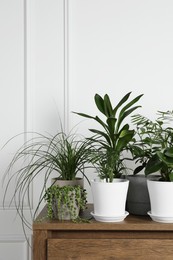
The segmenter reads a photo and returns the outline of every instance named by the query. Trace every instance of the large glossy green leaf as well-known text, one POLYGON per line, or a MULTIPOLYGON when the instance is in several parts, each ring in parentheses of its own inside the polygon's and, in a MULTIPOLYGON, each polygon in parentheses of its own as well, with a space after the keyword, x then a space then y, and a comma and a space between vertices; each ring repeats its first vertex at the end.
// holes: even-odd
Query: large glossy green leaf
POLYGON ((113 117, 114 115, 112 106, 109 96, 106 94, 104 97, 104 103, 105 113, 107 117, 113 117))
POLYGON ((134 131, 132 130, 127 130, 129 131, 123 130, 121 134, 120 132, 120 134, 116 148, 117 151, 120 152, 123 150, 132 139, 134 135, 134 131))
POLYGON ((118 131, 121 124, 124 119, 135 110, 140 107, 142 106, 136 106, 132 108, 127 110, 128 111, 124 111, 124 113, 122 113, 120 112, 117 124, 117 131, 118 131))
MULTIPOLYGON (((122 138, 130 133, 130 130, 123 129, 120 133, 119 136, 119 138, 122 138)), ((133 132, 134 134, 134 131, 133 132)))
POLYGON ((122 104, 124 104, 128 99, 131 93, 130 91, 129 93, 128 93, 122 98, 114 109, 114 115, 116 115, 116 113, 119 108, 120 106, 121 108, 122 104))
POLYGON ((145 165, 141 165, 136 168, 135 169, 133 173, 135 175, 142 171, 145 167, 145 165))
POLYGON ((138 102, 138 100, 144 95, 142 94, 140 95, 139 95, 128 103, 124 106, 120 113, 120 116, 122 114, 129 108, 137 102, 138 102))
POLYGON ((129 130, 129 124, 125 124, 121 129, 122 130, 119 130, 118 134, 117 131, 116 129, 115 132, 116 134, 117 132, 118 136, 119 136, 122 131, 127 130, 125 131, 129 130))
POLYGON ((138 95, 138 97, 134 99, 130 102, 124 107, 122 109, 119 114, 119 116, 117 124, 117 132, 123 120, 130 114, 135 110, 140 107, 142 106, 137 106, 133 107, 130 109, 128 109, 128 108, 138 101, 142 96, 141 94, 139 97, 138 95))
POLYGON ((163 163, 160 161, 158 156, 157 155, 156 153, 148 162, 146 165, 145 172, 146 175, 156 172, 161 170, 163 163))
POLYGON ((173 157, 169 157, 165 156, 165 154, 159 151, 158 150, 157 154, 160 160, 162 161, 170 167, 173 167, 173 157))
POLYGON ((115 130, 115 126, 117 119, 115 118, 109 117, 106 122, 107 122, 108 128, 110 134, 114 134, 115 130))
POLYGON ((95 98, 94 96, 95 100, 95 103, 100 112, 104 114, 105 116, 106 114, 105 109, 104 102, 103 98, 98 94, 95 94, 95 98))
POLYGON ((140 107, 142 106, 135 106, 127 110, 123 113, 123 119, 127 117, 129 115, 135 110, 140 107))

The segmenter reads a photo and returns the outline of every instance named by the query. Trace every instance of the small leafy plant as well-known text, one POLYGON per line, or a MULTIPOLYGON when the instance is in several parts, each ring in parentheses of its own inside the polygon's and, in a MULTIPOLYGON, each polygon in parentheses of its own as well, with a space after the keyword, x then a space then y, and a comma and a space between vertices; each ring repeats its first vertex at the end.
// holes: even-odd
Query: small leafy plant
POLYGON ((55 219, 63 220, 67 220, 69 219, 74 220, 78 218, 79 212, 80 210, 84 210, 86 206, 87 198, 86 190, 82 188, 78 185, 76 186, 66 186, 60 187, 57 185, 53 185, 47 189, 44 198, 47 203, 47 214, 48 218, 55 219))
POLYGON ((173 129, 170 125, 170 122, 173 121, 173 111, 168 111, 164 112, 162 111, 158 111, 158 115, 157 120, 153 121, 141 115, 136 115, 132 116, 132 121, 136 126, 136 136, 134 140, 132 151, 135 160, 141 164, 135 169, 135 173, 137 173, 144 169, 145 174, 148 175, 152 173, 159 172, 161 176, 160 180, 165 181, 173 181, 173 129))
POLYGON ((130 91, 121 99, 114 108, 112 104, 108 95, 106 94, 103 98, 97 93, 94 98, 96 107, 102 114, 105 118, 103 121, 100 116, 92 116, 87 114, 81 113, 75 113, 83 117, 91 119, 97 122, 102 129, 88 129, 95 135, 88 139, 92 142, 93 146, 91 161, 99 171, 99 175, 101 178, 105 178, 107 182, 112 182, 114 177, 120 177, 124 169, 123 160, 124 160, 122 154, 124 150, 128 149, 128 145, 132 140, 135 132, 130 127, 127 123, 123 125, 122 124, 127 117, 135 110, 141 106, 133 106, 142 96, 141 94, 126 104, 131 93, 130 91))

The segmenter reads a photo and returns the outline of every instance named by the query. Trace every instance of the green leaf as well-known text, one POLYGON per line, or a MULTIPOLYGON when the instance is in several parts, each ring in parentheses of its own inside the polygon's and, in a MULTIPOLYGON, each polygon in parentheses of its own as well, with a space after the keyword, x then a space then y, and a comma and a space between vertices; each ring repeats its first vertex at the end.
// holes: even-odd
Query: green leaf
POLYGON ((170 157, 165 156, 165 154, 158 151, 157 154, 160 160, 162 161, 167 165, 169 166, 167 167, 173 167, 173 158, 171 157, 170 157))
POLYGON ((121 132, 124 131, 129 131, 129 125, 127 124, 125 124, 121 129, 118 134, 119 136, 121 132))
POLYGON ((144 94, 142 94, 138 96, 128 103, 122 110, 125 111, 137 102, 143 95, 144 94))
POLYGON ((169 179, 172 183, 173 179, 173 173, 170 173, 169 175, 169 179))
POLYGON ((117 120, 116 118, 109 117, 107 120, 107 122, 109 133, 114 134, 115 128, 115 124, 117 120))
POLYGON ((106 124, 97 116, 93 119, 96 121, 107 131, 107 127, 108 128, 106 124))
MULTIPOLYGON (((120 133, 119 136, 119 138, 123 138, 124 136, 129 135, 129 132, 130 130, 123 129, 120 133)), ((133 133, 134 133, 134 132, 133 131, 133 133)))
POLYGON ((136 106, 128 110, 126 110, 123 114, 123 119, 133 112, 135 110, 140 107, 142 106, 136 106))
POLYGON ((145 170, 145 174, 147 175, 161 170, 163 164, 162 163, 159 159, 159 158, 156 153, 154 156, 153 154, 153 157, 147 162, 145 170))
POLYGON ((131 101, 122 108, 119 114, 119 116, 116 129, 118 131, 121 124, 124 119, 135 110, 140 107, 142 106, 136 106, 128 110, 127 109, 129 108, 139 100, 143 95, 142 94, 138 96, 131 101))
POLYGON ((114 115, 116 115, 116 113, 119 108, 120 106, 121 108, 122 104, 124 104, 128 99, 131 93, 132 92, 130 92, 126 94, 120 101, 114 109, 114 115))
POLYGON ((109 144, 110 145, 111 145, 109 137, 107 134, 101 131, 94 129, 89 129, 90 131, 99 135, 100 136, 104 137, 109 144))
POLYGON ((123 129, 122 133, 123 131, 122 137, 119 138, 118 141, 116 148, 117 151, 120 152, 123 150, 132 139, 134 135, 134 131, 132 130, 128 130, 128 132, 126 131, 125 133, 123 129))
POLYGON ((105 109, 104 102, 103 98, 98 94, 95 94, 95 103, 100 112, 104 114, 105 116, 106 114, 105 109))
POLYGON ((144 152, 143 149, 137 146, 133 145, 132 148, 132 150, 133 156, 138 157, 136 158, 143 157, 144 156, 144 152))
POLYGON ((104 97, 104 103, 105 113, 107 117, 115 116, 114 115, 114 114, 110 99, 108 95, 106 94, 104 97))
POLYGON ((94 119, 96 118, 87 114, 74 112, 73 113, 81 116, 84 117, 92 119, 94 119))
POLYGON ((165 157, 166 156, 173 158, 173 147, 169 148, 166 149, 164 155, 165 153, 165 157))
POLYGON ((137 174, 141 171, 146 167, 144 165, 141 165, 139 166, 135 169, 133 173, 134 173, 135 176, 137 174))

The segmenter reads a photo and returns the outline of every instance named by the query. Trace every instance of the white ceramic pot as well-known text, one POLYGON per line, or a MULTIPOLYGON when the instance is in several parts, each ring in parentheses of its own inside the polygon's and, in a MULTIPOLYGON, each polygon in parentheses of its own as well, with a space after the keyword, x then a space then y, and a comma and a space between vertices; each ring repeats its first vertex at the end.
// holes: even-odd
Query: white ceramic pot
POLYGON ((125 207, 127 195, 128 188, 129 184, 129 180, 125 179, 114 179, 112 183, 108 183, 99 179, 93 179, 95 180, 91 180, 91 186, 93 198, 94 206, 94 212, 93 212, 95 216, 103 216, 109 219, 110 216, 110 218, 118 216, 124 216, 125 214, 125 207))
POLYGON ((168 182, 158 181, 157 179, 151 178, 153 179, 147 179, 147 183, 149 194, 151 206, 151 212, 149 212, 149 214, 153 220, 160 222, 169 222, 173 223, 173 205, 172 201, 173 197, 173 182, 168 182))

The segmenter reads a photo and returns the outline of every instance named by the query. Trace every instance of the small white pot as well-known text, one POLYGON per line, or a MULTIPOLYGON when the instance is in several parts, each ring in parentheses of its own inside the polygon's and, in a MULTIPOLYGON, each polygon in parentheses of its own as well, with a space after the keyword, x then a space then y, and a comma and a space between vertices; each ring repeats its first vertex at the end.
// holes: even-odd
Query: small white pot
POLYGON ((172 201, 173 197, 173 182, 165 182, 156 180, 153 178, 151 179, 147 179, 147 183, 149 194, 151 206, 151 211, 150 213, 151 217, 154 216, 170 218, 171 217, 173 222, 173 205, 172 201))
POLYGON ((94 206, 94 214, 97 216, 104 216, 110 218, 108 217, 124 216, 125 214, 125 207, 127 195, 128 188, 129 184, 129 180, 125 179, 114 179, 112 183, 108 183, 99 179, 94 179, 96 180, 91 180, 91 186, 93 198, 94 206))

